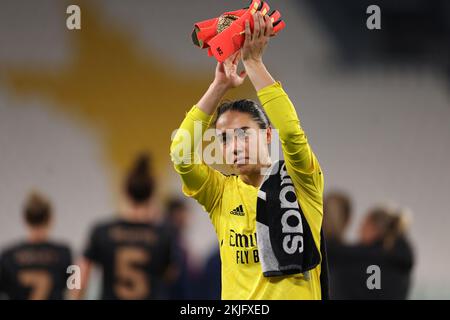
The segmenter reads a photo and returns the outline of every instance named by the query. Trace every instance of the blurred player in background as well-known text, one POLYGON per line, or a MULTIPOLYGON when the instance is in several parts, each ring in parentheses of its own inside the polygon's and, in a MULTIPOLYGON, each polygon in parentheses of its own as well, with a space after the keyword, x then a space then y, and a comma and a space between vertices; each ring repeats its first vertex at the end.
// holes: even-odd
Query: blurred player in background
POLYGON ((407 237, 408 224, 404 213, 399 210, 383 206, 379 206, 369 210, 360 227, 358 245, 347 245, 343 243, 335 243, 329 247, 330 270, 340 271, 332 273, 332 283, 341 284, 336 291, 332 289, 332 297, 336 299, 387 299, 402 300, 407 298, 411 282, 411 274, 414 263, 414 257, 413 250, 407 237), (370 289, 366 283, 370 275, 367 271, 369 266, 379 267, 380 275, 380 288, 370 289))
POLYGON ((324 210, 323 227, 324 233, 327 243, 327 252, 329 261, 330 299, 345 299, 348 283, 352 281, 353 273, 346 266, 339 263, 341 251, 349 246, 345 241, 346 234, 352 218, 352 205, 350 197, 342 191, 332 191, 327 194, 324 199, 324 210))
POLYGON ((334 191, 327 194, 324 199, 324 210, 323 227, 327 242, 329 248, 331 242, 344 243, 346 233, 351 221, 352 215, 352 206, 351 201, 348 195, 339 191, 334 191))
POLYGON ((175 242, 175 250, 178 263, 177 274, 170 289, 169 299, 179 300, 182 299, 195 299, 200 292, 198 288, 199 284, 198 273, 194 268, 186 241, 186 232, 192 213, 188 205, 184 199, 176 198, 170 198, 166 204, 166 225, 175 242))
POLYGON ((214 250, 212 254, 208 256, 204 265, 199 268, 193 262, 187 246, 185 234, 191 218, 192 213, 185 199, 172 198, 167 202, 166 209, 166 222, 169 229, 176 239, 176 250, 179 263, 178 274, 173 284, 170 289, 170 299, 178 300, 183 299, 197 299, 220 300, 220 254, 218 248, 214 250))
POLYGON ((162 299, 167 298, 168 284, 172 279, 176 269, 173 248, 173 236, 167 232, 160 221, 159 208, 155 195, 155 181, 150 174, 149 161, 147 155, 142 155, 137 159, 133 168, 126 179, 123 189, 126 200, 126 206, 120 213, 120 217, 115 218, 108 222, 101 223, 94 227, 90 235, 86 249, 80 263, 82 275, 82 288, 75 293, 75 298, 81 298, 87 286, 91 269, 95 265, 101 267, 103 273, 101 298, 109 300, 124 299, 162 299))
POLYGON ((209 255, 204 266, 202 274, 203 281, 204 299, 213 300, 220 300, 221 296, 221 263, 220 252, 219 248, 214 248, 212 252, 209 255))
POLYGON ((66 282, 69 275, 66 270, 71 264, 71 252, 69 247, 50 240, 50 233, 53 220, 53 212, 50 202, 43 196, 37 193, 33 193, 28 197, 23 211, 25 224, 28 230, 28 234, 27 239, 6 249, 1 255, 0 262, 0 290, 4 292, 9 299, 18 299, 22 300, 29 299, 33 300, 56 299, 64 299, 67 286, 66 282))
POLYGON ((381 290, 376 294, 360 297, 358 299, 375 297, 381 299, 407 299, 411 283, 411 274, 414 264, 414 254, 413 249, 407 236, 409 223, 405 213, 400 209, 396 209, 384 206, 379 206, 370 210, 363 222, 360 228, 360 242, 362 247, 367 250, 366 261, 379 266, 381 271, 381 290))

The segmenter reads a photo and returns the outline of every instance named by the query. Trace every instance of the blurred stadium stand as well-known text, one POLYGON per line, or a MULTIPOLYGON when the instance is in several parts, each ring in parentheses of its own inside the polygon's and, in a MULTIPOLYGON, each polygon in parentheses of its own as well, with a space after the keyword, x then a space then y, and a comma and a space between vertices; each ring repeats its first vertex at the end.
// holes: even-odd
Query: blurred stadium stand
POLYGON ((376 1, 364 0, 344 0, 340 1, 326 0, 306 0, 307 5, 311 7, 325 28, 333 37, 333 43, 339 50, 340 55, 338 57, 345 66, 351 68, 369 64, 396 64, 406 66, 429 66, 441 72, 446 72, 449 76, 450 66, 449 62, 450 52, 450 3, 445 0, 376 1), (363 17, 367 7, 374 4, 382 8, 381 17, 382 25, 381 29, 374 32, 360 26, 365 23, 363 17))

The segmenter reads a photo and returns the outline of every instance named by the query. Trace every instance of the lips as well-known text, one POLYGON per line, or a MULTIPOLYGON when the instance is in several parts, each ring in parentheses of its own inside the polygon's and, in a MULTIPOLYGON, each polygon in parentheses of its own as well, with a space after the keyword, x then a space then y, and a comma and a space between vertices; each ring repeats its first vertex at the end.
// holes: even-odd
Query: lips
POLYGON ((248 163, 249 157, 245 157, 243 158, 237 158, 234 160, 234 164, 243 164, 248 163))

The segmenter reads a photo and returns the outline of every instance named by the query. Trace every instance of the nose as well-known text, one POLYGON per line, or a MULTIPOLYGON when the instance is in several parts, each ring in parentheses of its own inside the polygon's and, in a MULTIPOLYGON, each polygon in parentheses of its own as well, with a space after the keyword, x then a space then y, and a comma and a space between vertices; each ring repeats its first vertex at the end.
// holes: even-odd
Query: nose
POLYGON ((242 141, 236 137, 234 137, 233 140, 233 147, 232 145, 233 150, 233 154, 236 156, 237 156, 243 153, 245 148, 243 141, 242 141))

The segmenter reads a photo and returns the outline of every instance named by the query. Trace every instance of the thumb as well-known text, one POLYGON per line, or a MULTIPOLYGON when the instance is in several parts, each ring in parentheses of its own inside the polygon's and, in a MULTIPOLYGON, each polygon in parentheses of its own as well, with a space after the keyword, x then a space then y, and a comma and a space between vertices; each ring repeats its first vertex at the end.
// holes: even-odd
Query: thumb
POLYGON ((239 75, 242 80, 244 80, 246 78, 247 74, 248 73, 244 70, 245 71, 241 71, 239 75))

